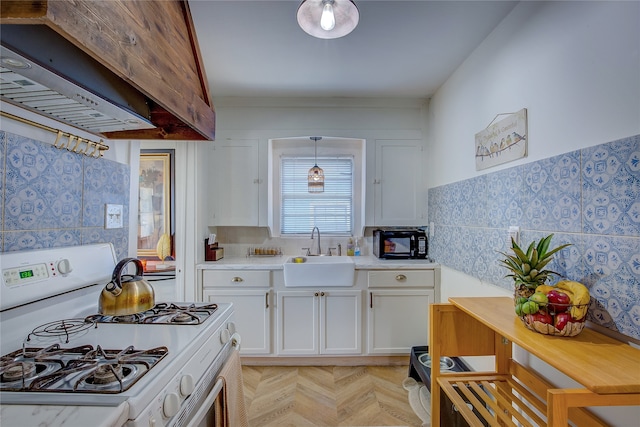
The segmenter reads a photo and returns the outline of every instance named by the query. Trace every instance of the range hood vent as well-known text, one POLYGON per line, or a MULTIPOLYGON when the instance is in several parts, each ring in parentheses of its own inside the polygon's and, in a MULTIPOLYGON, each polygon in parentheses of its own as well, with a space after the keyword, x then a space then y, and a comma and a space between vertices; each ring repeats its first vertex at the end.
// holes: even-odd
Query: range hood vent
POLYGON ((155 128, 150 119, 149 105, 143 95, 116 77, 104 67, 53 31, 41 26, 2 25, 2 36, 0 50, 0 95, 3 100, 95 134, 105 136, 105 133, 155 128))
POLYGON ((2 55, 13 55, 17 61, 28 60, 32 68, 20 70, 10 58, 2 67, 2 99, 90 131, 110 140, 168 140, 185 141, 214 140, 216 116, 189 5, 187 0, 112 0, 106 1, 84 0, 65 1, 55 0, 0 0, 0 44, 3 48, 2 55))

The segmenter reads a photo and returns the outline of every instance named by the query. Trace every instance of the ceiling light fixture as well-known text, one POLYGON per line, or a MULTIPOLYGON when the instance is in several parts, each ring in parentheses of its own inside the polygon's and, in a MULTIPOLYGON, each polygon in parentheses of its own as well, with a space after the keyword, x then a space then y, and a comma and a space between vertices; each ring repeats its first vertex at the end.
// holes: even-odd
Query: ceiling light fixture
POLYGON ((314 141, 315 151, 315 163, 313 167, 309 170, 308 175, 308 192, 313 193, 324 192, 324 173, 322 169, 317 165, 317 141, 322 139, 322 137, 310 137, 310 139, 314 141))
POLYGON ((297 21, 301 28, 307 33, 317 38, 326 39, 332 39, 342 37, 352 32, 358 24, 359 20, 359 12, 357 7, 352 0, 304 0, 297 9, 297 21))

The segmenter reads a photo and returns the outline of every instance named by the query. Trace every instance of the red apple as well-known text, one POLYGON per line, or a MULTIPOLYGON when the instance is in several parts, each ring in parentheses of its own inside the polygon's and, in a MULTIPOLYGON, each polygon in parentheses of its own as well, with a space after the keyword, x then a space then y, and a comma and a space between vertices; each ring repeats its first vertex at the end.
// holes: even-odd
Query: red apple
POLYGON ((544 311, 540 311, 532 315, 534 321, 538 321, 544 324, 553 324, 553 320, 552 316, 548 313, 544 311))
POLYGON ((560 332, 564 329, 568 322, 572 321, 573 320, 570 314, 565 312, 561 313, 556 314, 555 326, 560 332))
POLYGON ((547 293, 547 297, 549 306, 554 312, 559 313, 565 312, 567 310, 570 303, 570 297, 566 294, 563 293, 556 290, 552 290, 547 293))

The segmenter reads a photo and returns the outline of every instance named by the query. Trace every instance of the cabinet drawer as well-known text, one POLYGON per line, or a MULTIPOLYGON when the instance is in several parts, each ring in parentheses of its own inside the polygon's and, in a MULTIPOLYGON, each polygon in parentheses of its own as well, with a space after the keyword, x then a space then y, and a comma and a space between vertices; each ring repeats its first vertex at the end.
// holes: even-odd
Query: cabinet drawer
POLYGON ((395 287, 399 286, 404 287, 424 287, 433 288, 435 284, 435 274, 433 270, 385 270, 381 271, 370 271, 368 274, 368 288, 395 287))
POLYGON ((207 288, 218 287, 261 287, 266 288, 270 287, 270 271, 266 270, 203 270, 203 287, 207 288))

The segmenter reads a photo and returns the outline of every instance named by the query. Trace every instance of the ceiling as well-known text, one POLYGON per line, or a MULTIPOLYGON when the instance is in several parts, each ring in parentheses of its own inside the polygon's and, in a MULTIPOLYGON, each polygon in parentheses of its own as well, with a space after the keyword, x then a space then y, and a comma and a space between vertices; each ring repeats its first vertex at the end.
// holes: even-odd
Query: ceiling
POLYGON ((308 35, 297 25, 296 16, 299 0, 272 1, 268 0, 189 0, 212 97, 350 97, 429 98, 516 5, 516 1, 355 0, 360 13, 360 23, 352 33, 342 38, 329 40, 316 39, 308 35))

